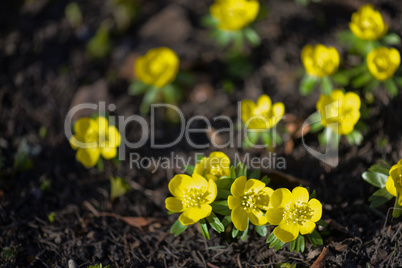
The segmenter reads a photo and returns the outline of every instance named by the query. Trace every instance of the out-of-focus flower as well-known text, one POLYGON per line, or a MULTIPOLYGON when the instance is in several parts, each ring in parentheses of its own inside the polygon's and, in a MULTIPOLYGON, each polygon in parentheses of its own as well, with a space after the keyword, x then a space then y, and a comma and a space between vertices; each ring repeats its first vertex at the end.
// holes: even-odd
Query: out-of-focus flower
POLYGON ((87 168, 95 166, 101 156, 106 159, 111 159, 115 157, 117 153, 117 147, 120 145, 121 139, 120 133, 115 126, 109 126, 108 120, 101 116, 95 119, 85 117, 78 119, 74 126, 74 130, 75 134, 69 140, 72 148, 77 151, 76 157, 78 161, 82 163, 87 168))
POLYGON ((371 74, 377 79, 381 81, 387 80, 393 76, 395 72, 398 68, 401 60, 399 51, 394 48, 379 47, 372 50, 367 56, 367 62, 368 68, 371 74))
POLYGON ((184 226, 196 223, 200 220, 207 217, 211 214, 212 208, 210 205, 215 199, 217 194, 217 186, 213 179, 207 180, 203 177, 197 174, 193 174, 192 177, 184 174, 178 174, 170 182, 168 186, 170 191, 174 197, 169 197, 165 200, 166 208, 170 211, 179 213, 182 212, 178 219, 184 226))
POLYGON ((203 157, 200 162, 196 164, 194 172, 196 174, 198 174, 208 179, 212 179, 215 181, 221 177, 230 175, 230 160, 228 156, 221 152, 213 152, 207 157, 203 157))
POLYGON ((228 205, 231 210, 231 216, 233 224, 238 230, 243 231, 247 229, 248 221, 249 219, 252 224, 259 226, 266 224, 267 220, 261 210, 267 210, 270 202, 270 197, 273 192, 272 188, 266 187, 265 183, 258 180, 252 179, 247 180, 246 176, 241 176, 235 180, 231 187, 231 196, 228 197, 228 205))
POLYGON ((243 100, 241 103, 241 119, 246 125, 247 129, 258 130, 264 130, 273 128, 282 118, 284 114, 285 110, 284 104, 281 102, 275 103, 273 106, 270 97, 266 95, 261 95, 256 103, 250 100, 243 100))
POLYGON ((259 2, 255 0, 216 0, 214 4, 210 8, 210 12, 213 17, 218 21, 218 29, 226 31, 237 31, 242 29, 247 26, 254 21, 258 13, 259 9, 259 2))
POLYGON ((349 92, 345 94, 340 90, 335 90, 331 92, 330 96, 325 95, 321 95, 316 105, 317 109, 321 115, 321 124, 325 127, 329 127, 336 133, 342 135, 346 135, 352 132, 356 123, 357 123, 360 117, 360 111, 359 111, 361 103, 359 96, 353 92, 349 92))
POLYGON ((388 25, 385 23, 381 14, 379 11, 375 10, 371 4, 367 4, 360 7, 357 12, 354 12, 352 16, 351 21, 349 24, 350 29, 354 35, 361 39, 366 40, 376 40, 380 38, 385 35, 388 29, 388 25))
POLYGON ((302 187, 295 187, 292 192, 285 188, 281 188, 274 191, 271 196, 269 207, 266 213, 266 217, 269 224, 277 225, 273 232, 278 239, 285 243, 293 241, 298 237, 299 233, 303 235, 312 233, 316 226, 316 222, 320 220, 322 215, 322 204, 315 198, 309 200, 309 194, 306 188, 302 187))
POLYGON ((301 59, 307 74, 311 76, 318 77, 323 77, 331 75, 337 71, 339 66, 340 58, 338 51, 332 46, 328 47, 321 44, 317 44, 316 46, 309 45, 305 45, 302 50, 301 55, 301 59))
POLYGON ((138 57, 134 65, 134 72, 137 78, 145 84, 153 86, 157 88, 161 88, 169 84, 174 81, 178 72, 180 62, 178 57, 174 51, 169 48, 165 47, 150 49, 145 55, 138 57))
POLYGON ((386 183, 386 188, 389 193, 397 198, 398 202, 399 205, 402 206, 402 158, 396 165, 392 166, 389 172, 389 176, 386 183))

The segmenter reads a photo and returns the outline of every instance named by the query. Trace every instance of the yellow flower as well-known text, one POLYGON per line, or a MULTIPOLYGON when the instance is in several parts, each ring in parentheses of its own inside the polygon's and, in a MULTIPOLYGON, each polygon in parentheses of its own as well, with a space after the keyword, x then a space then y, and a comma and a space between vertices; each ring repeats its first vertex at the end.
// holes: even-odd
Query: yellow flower
POLYGON ((278 239, 285 243, 293 241, 298 237, 299 233, 303 235, 312 233, 316 226, 315 222, 319 221, 322 215, 322 204, 315 198, 309 200, 309 194, 306 188, 302 187, 295 187, 292 192, 285 188, 281 188, 274 191, 271 197, 269 208, 266 213, 266 217, 269 224, 278 225, 273 232, 278 239))
POLYGON ((338 51, 332 46, 328 47, 318 43, 315 47, 311 45, 305 45, 302 50, 301 55, 301 59, 307 74, 311 76, 318 77, 323 77, 331 75, 337 71, 339 66, 340 58, 338 51))
POLYGON ((230 176, 230 160, 228 156, 221 152, 213 152, 207 157, 203 157, 200 162, 196 164, 194 172, 196 174, 198 174, 208 179, 212 179, 215 181, 224 176, 230 176))
POLYGON ((236 31, 240 30, 248 25, 255 20, 259 10, 259 2, 255 0, 216 0, 214 4, 210 8, 210 12, 213 17, 218 21, 218 29, 226 31, 236 31))
POLYGON ((371 4, 367 4, 359 8, 357 12, 353 13, 351 20, 349 24, 350 29, 354 35, 361 39, 366 40, 376 40, 380 38, 385 35, 388 29, 388 25, 384 21, 379 11, 375 10, 371 4))
POLYGON ((148 85, 154 86, 157 88, 161 88, 174 81, 178 72, 179 68, 179 59, 173 50, 166 47, 161 47, 159 48, 151 49, 143 56, 138 57, 134 65, 134 72, 137 78, 144 83, 148 85))
POLYGON ((215 199, 217 194, 217 187, 214 180, 207 180, 203 177, 194 173, 192 177, 184 174, 178 174, 170 182, 168 186, 170 191, 174 197, 169 197, 165 200, 166 208, 170 211, 179 213, 182 212, 178 220, 184 225, 190 225, 196 223, 200 220, 207 217, 211 214, 212 208, 210 205, 215 199))
POLYGON ((330 96, 325 95, 321 95, 316 105, 317 109, 321 115, 321 124, 325 127, 329 127, 336 133, 342 135, 346 135, 352 132, 354 128, 354 126, 358 121, 360 117, 360 111, 359 111, 361 103, 359 96, 353 92, 349 92, 345 94, 340 90, 335 90, 331 92, 330 96))
POLYGON ((378 47, 380 48, 373 49, 367 56, 367 62, 368 68, 371 74, 377 79, 381 81, 387 80, 392 77, 395 72, 398 68, 401 60, 399 51, 394 48, 378 47))
POLYGON ((392 167, 389 172, 389 176, 386 183, 386 188, 389 193, 394 196, 397 197, 399 206, 402 206, 402 158, 396 165, 392 166, 392 167))
POLYGON ((113 159, 117 154, 117 147, 120 145, 121 139, 120 133, 115 126, 109 126, 108 120, 102 116, 95 119, 85 117, 77 120, 74 126, 74 130, 75 134, 71 137, 69 141, 72 148, 77 151, 76 158, 80 162, 87 168, 93 167, 98 161, 100 156, 106 159, 113 159))
POLYGON ((243 100, 241 103, 241 119, 246 125, 247 129, 259 130, 263 130, 270 129, 276 125, 280 121, 284 114, 285 110, 284 104, 281 102, 275 103, 273 106, 270 97, 266 95, 261 95, 256 103, 250 100, 243 100))
POLYGON ((247 180, 246 176, 241 176, 235 180, 231 187, 231 196, 228 197, 228 205, 231 210, 231 216, 233 224, 238 230, 243 231, 247 229, 249 219, 253 225, 261 226, 267 223, 267 220, 261 210, 267 210, 270 202, 271 195, 274 191, 265 185, 266 184, 258 180, 252 179, 247 180))

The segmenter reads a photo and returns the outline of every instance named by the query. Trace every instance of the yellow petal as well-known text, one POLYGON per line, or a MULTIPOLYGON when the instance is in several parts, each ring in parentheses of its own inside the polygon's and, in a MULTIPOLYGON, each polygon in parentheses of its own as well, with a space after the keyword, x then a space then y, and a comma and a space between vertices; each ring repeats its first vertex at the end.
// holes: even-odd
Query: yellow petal
POLYGON ((248 120, 254 115, 254 111, 256 107, 255 103, 250 100, 243 100, 241 103, 241 118, 243 122, 243 123, 247 123, 248 120))
POLYGON ((264 94, 260 96, 257 102, 257 107, 259 111, 259 112, 264 113, 269 113, 271 109, 272 103, 272 102, 269 96, 264 94))
POLYGON ((359 96, 355 93, 353 92, 349 92, 345 94, 345 103, 346 107, 356 110, 359 110, 361 105, 361 101, 359 96))
POLYGON ((283 116, 285 111, 285 107, 283 103, 281 102, 279 102, 274 104, 272 110, 273 110, 273 114, 277 119, 278 122, 283 116))
POLYGON ((238 178, 233 182, 233 183, 231 187, 231 192, 233 196, 239 197, 243 196, 246 184, 247 179, 246 176, 242 176, 238 178))
POLYGON ((99 148, 79 148, 77 151, 76 157, 78 161, 82 163, 86 168, 89 168, 95 166, 99 159, 100 153, 100 152, 99 148))
POLYGON ((109 126, 108 129, 107 140, 108 138, 108 145, 112 147, 117 147, 120 145, 121 141, 121 136, 118 130, 115 126, 109 126))
POLYGON ((240 207, 239 207, 232 210, 231 215, 232 221, 234 225, 238 230, 243 231, 247 229, 248 221, 247 211, 240 207))
POLYGON ((207 157, 203 157, 200 162, 196 164, 194 171, 194 174, 198 174, 202 176, 206 175, 206 170, 208 163, 207 164, 208 159, 207 157))
POLYGON ((185 208, 182 202, 182 200, 175 197, 167 197, 165 201, 166 207, 169 211, 176 212, 182 212, 185 208))
POLYGON ((307 203, 309 200, 309 194, 306 188, 302 187, 296 187, 292 190, 293 198, 294 202, 307 203))
POLYGON ((251 223, 257 226, 261 226, 266 224, 267 222, 267 220, 262 211, 258 209, 251 209, 249 213, 248 214, 249 219, 251 223))
POLYGON ((275 236, 284 243, 286 243, 290 242, 294 240, 298 237, 299 233, 299 225, 297 224, 289 224, 283 223, 276 227, 273 232, 274 232, 275 236))
POLYGON ((116 157, 117 153, 117 151, 116 147, 103 147, 105 148, 100 148, 102 156, 105 159, 111 159, 115 157, 116 157))
POLYGON ((79 118, 76 122, 74 126, 74 131, 77 135, 81 136, 85 136, 88 134, 86 133, 91 133, 97 130, 97 127, 94 120, 92 118, 84 117, 83 118, 79 118))
POLYGON ((72 135, 70 139, 69 138, 69 142, 71 146, 74 150, 76 150, 80 147, 79 146, 80 141, 78 140, 76 135, 72 135))
POLYGON ((280 207, 284 207, 288 204, 292 203, 293 201, 293 196, 291 192, 288 189, 284 188, 279 188, 272 193, 270 203, 270 207, 276 208, 280 207))
POLYGON ((268 222, 272 225, 279 225, 281 222, 283 218, 283 214, 284 210, 283 208, 271 208, 266 211, 266 217, 268 222))
POLYGON ((208 183, 207 191, 204 197, 205 202, 209 204, 213 202, 215 199, 217 195, 217 186, 214 179, 210 179, 209 178, 208 183))
POLYGON ((401 59, 400 54, 398 50, 394 48, 390 48, 389 51, 389 57, 393 65, 397 67, 394 69, 398 69, 397 68, 400 64, 401 59))
POLYGON ((232 210, 241 206, 241 202, 239 198, 234 196, 228 196, 228 205, 229 209, 231 209, 232 210))
POLYGON ((394 181, 391 176, 389 176, 386 183, 386 188, 389 193, 394 196, 397 197, 397 192, 396 188, 394 184, 394 181))
POLYGON ((253 191, 255 193, 257 193, 264 189, 265 185, 262 181, 254 179, 248 179, 245 185, 244 192, 253 191))
POLYGON ((316 225, 314 222, 307 220, 300 226, 300 233, 303 235, 307 234, 311 234, 314 230, 316 225))
POLYGON ((310 219, 312 222, 316 222, 320 220, 322 215, 322 204, 317 199, 313 198, 308 203, 309 208, 312 210, 313 214, 312 218, 310 219))
POLYGON ((269 208, 269 205, 272 193, 274 192, 273 189, 269 188, 270 187, 266 187, 259 192, 257 194, 259 198, 256 202, 257 207, 261 209, 266 210, 269 208))
POLYGON ((185 226, 194 224, 198 222, 199 220, 207 217, 211 214, 212 208, 211 206, 206 204, 202 204, 201 206, 197 207, 192 207, 185 209, 181 215, 179 217, 179 221, 185 226))
POLYGON ((173 196, 179 197, 183 197, 184 194, 187 188, 188 183, 191 179, 191 177, 185 174, 179 174, 175 176, 174 176, 170 182, 169 183, 168 187, 173 196))

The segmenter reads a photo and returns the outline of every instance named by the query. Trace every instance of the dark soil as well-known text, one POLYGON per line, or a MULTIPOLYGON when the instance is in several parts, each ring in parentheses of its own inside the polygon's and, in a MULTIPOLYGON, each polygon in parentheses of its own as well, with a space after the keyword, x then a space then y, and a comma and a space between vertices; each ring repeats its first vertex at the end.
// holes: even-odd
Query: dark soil
MULTIPOLYGON (((402 157, 401 94, 391 100, 382 88, 375 92, 376 101, 370 106, 370 116, 360 119, 369 127, 364 133, 365 138, 361 146, 350 146, 342 140, 339 166, 332 168, 309 155, 299 138, 292 140, 294 146, 289 155, 284 145, 275 148, 276 155, 286 160, 286 167, 279 174, 268 168, 262 171, 273 177, 272 187, 304 185, 316 190, 318 199, 323 202, 323 219, 330 224, 323 232, 324 245, 314 249, 309 242, 304 253, 290 252, 286 247, 276 252, 265 243, 265 239, 251 231, 245 242, 214 234, 206 241, 195 226, 188 229, 176 238, 168 231, 178 215, 168 215, 163 202, 168 195, 168 182, 180 169, 159 169, 152 173, 154 166, 141 170, 130 164, 130 153, 137 153, 144 157, 171 156, 171 151, 186 158, 193 157, 195 152, 208 153, 217 149, 194 150, 184 139, 173 148, 157 150, 148 142, 141 149, 126 149, 126 160, 120 163, 106 162, 103 173, 95 168, 87 170, 75 160, 75 154, 64 135, 64 120, 70 108, 76 103, 105 101, 116 105, 117 109, 112 115, 128 116, 139 113, 141 98, 127 95, 133 59, 150 48, 165 45, 175 50, 180 55, 182 70, 194 73, 195 85, 185 88, 185 99, 179 104, 187 119, 195 115, 203 115, 210 119, 222 114, 237 120, 236 103, 245 98, 255 99, 262 93, 268 94, 275 102, 284 101, 289 118, 296 117, 301 123, 314 111, 319 92, 303 98, 298 93, 301 48, 308 43, 321 43, 342 49, 335 39, 336 32, 347 28, 351 15, 364 1, 327 0, 304 7, 292 1, 262 1, 268 8, 266 17, 256 22, 256 28, 262 37, 262 45, 250 51, 249 59, 253 71, 243 79, 231 77, 223 59, 223 54, 208 37, 207 31, 199 23, 213 1, 174 0, 170 1, 153 0, 138 2, 138 12, 131 26, 123 31, 118 31, 112 21, 111 40, 112 48, 109 56, 100 60, 91 59, 86 52, 86 44, 104 20, 114 21, 107 1, 77 1, 85 18, 79 29, 74 29, 65 18, 64 10, 69 1, 32 0, 28 1, 1 1, 0 6, 0 231, 0 267, 67 267, 70 259, 78 268, 100 263, 118 267, 269 267, 285 262, 310 267, 322 252, 327 253, 325 267, 402 267, 402 223, 387 215, 391 202, 377 209, 370 208, 368 198, 376 189, 361 179, 361 174, 379 158, 395 163, 402 157), (132 191, 110 203, 110 176, 120 176, 130 183, 132 191), (28 154, 33 167, 25 171, 13 168, 17 151, 25 141, 28 146, 28 154), (228 79, 234 83, 234 91, 230 95, 224 91, 224 81, 228 79), (137 217, 131 225, 105 212, 120 216, 137 217), (48 216, 53 211, 55 215, 54 223, 50 223, 48 216), (4 256, 7 250, 15 251, 9 259, 4 256)), ((372 1, 384 14, 392 32, 401 33, 402 1, 372 1)), ((155 126, 157 142, 174 141, 180 126, 165 121, 159 112, 155 126)), ((233 161, 236 154, 263 157, 269 155, 265 150, 224 148, 233 161)), ((132 142, 142 136, 136 124, 128 124, 125 135, 132 142)), ((316 134, 309 134, 305 140, 314 147, 318 146, 316 134)), ((198 143, 209 142, 208 136, 199 134, 191 137, 198 143)), ((212 126, 216 129, 228 126, 216 121, 212 126)), ((195 121, 193 127, 202 127, 202 122, 195 121)), ((144 117, 150 125, 150 116, 144 117)), ((285 144, 291 139, 285 136, 285 144)))

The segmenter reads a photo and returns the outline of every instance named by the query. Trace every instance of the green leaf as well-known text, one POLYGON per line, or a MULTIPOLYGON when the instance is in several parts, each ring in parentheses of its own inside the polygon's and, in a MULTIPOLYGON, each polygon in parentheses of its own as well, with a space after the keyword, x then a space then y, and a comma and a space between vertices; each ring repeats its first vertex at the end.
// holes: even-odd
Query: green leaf
POLYGON ((67 5, 65 9, 65 14, 66 18, 72 27, 75 28, 79 27, 82 24, 83 18, 81 10, 78 4, 74 2, 72 2, 67 5))
POLYGON ((386 89, 392 97, 396 97, 394 96, 398 95, 398 89, 396 85, 394 80, 391 78, 389 79, 384 81, 384 85, 386 89))
POLYGON ((230 169, 230 176, 232 179, 236 179, 237 178, 236 173, 234 166, 231 166, 230 169))
POLYGON ((227 199, 230 194, 231 196, 231 194, 230 190, 222 189, 218 189, 217 198, 218 200, 218 198, 223 199, 227 199))
POLYGON ((363 140, 363 136, 361 132, 356 130, 353 130, 352 132, 347 135, 346 134, 347 141, 348 139, 349 144, 354 145, 360 145, 363 140))
POLYGON ((379 80, 373 79, 371 80, 364 86, 363 91, 366 93, 370 92, 376 89, 380 84, 379 80))
POLYGON ((314 189, 313 191, 310 195, 309 198, 310 200, 314 198, 316 198, 316 192, 314 189))
POLYGON ((156 98, 159 92, 160 92, 159 89, 154 88, 152 87, 146 92, 144 96, 141 104, 140 109, 141 114, 146 114, 149 112, 151 104, 156 102, 156 98))
POLYGON ((402 77, 394 77, 394 80, 399 87, 402 87, 402 77))
POLYGON ((272 131, 273 141, 272 146, 276 147, 277 145, 281 145, 283 141, 279 134, 276 130, 277 129, 272 129, 271 133, 272 131))
POLYGON ((239 232, 238 228, 237 230, 236 227, 233 226, 232 233, 232 238, 238 237, 237 236, 239 232))
POLYGON ((223 200, 219 201, 215 201, 212 203, 211 204, 213 212, 218 214, 226 216, 231 214, 231 210, 228 208, 228 204, 227 200, 223 200))
POLYGON ((379 188, 383 188, 385 187, 388 176, 382 173, 369 171, 367 171, 362 174, 362 178, 367 182, 374 186, 379 188))
POLYGON ((315 122, 310 125, 310 129, 309 132, 312 133, 316 133, 323 129, 323 127, 321 123, 321 121, 317 121, 319 122, 315 122))
POLYGON ((229 190, 234 181, 234 179, 230 177, 227 176, 219 178, 216 182, 215 182, 217 186, 218 189, 225 189, 229 190))
POLYGON ((321 236, 316 229, 315 231, 314 229, 314 232, 310 234, 307 235, 307 237, 313 245, 313 246, 322 245, 323 243, 322 237, 321 236))
POLYGON ((386 44, 387 45, 397 45, 401 43, 401 39, 398 34, 393 33, 389 33, 383 37, 380 41, 386 44))
POLYGON ((178 103, 181 98, 181 94, 179 89, 171 84, 170 84, 160 89, 163 93, 164 98, 165 102, 166 103, 170 104, 175 105, 178 103))
POLYGON ((363 86, 368 84, 373 78, 371 74, 367 72, 365 72, 358 76, 354 79, 352 81, 352 87, 356 89, 357 88, 363 87, 363 86))
POLYGON ((267 175, 265 175, 261 180, 262 182, 266 184, 266 186, 268 186, 271 180, 270 177, 269 179, 267 175))
POLYGON ((261 137, 263 142, 267 147, 271 147, 272 145, 272 133, 271 131, 261 132, 261 137))
POLYGON ((172 226, 170 232, 176 236, 180 235, 182 232, 186 230, 188 226, 186 226, 182 225, 182 224, 179 220, 178 218, 175 223, 172 226))
POLYGON ((322 219, 321 219, 315 223, 318 225, 324 227, 328 227, 328 224, 322 219))
POLYGON ((264 226, 254 226, 255 230, 260 236, 265 237, 267 234, 268 233, 267 226, 263 225, 264 226))
POLYGON ((249 220, 247 220, 247 227, 245 231, 241 232, 240 238, 243 242, 247 236, 250 224, 249 225, 249 220))
POLYGON ((225 216, 222 220, 223 221, 221 221, 223 225, 225 228, 232 222, 231 217, 231 215, 227 215, 229 216, 225 216))
POLYGON ((48 214, 48 219, 51 225, 53 223, 56 217, 56 214, 53 212, 52 212, 48 214))
POLYGON ((266 241, 266 243, 270 243, 274 241, 276 238, 276 237, 272 231, 271 233, 268 237, 266 241))
POLYGON ((184 170, 184 173, 186 173, 190 175, 190 176, 194 173, 195 167, 194 165, 187 165, 184 170))
POLYGON ((402 205, 401 207, 398 203, 398 198, 396 198, 395 201, 393 212, 392 214, 394 218, 398 218, 402 216, 402 205))
POLYGON ((205 26, 203 27, 211 28, 215 28, 217 26, 218 22, 213 16, 209 15, 205 16, 201 19, 201 25, 205 26))
POLYGON ((334 74, 331 77, 338 86, 345 86, 349 84, 349 79, 350 81, 348 74, 344 72, 338 72, 334 74))
POLYGON ((200 229, 202 234, 205 239, 210 239, 210 237, 207 224, 205 220, 206 219, 201 219, 199 222, 200 229))
POLYGON ((147 91, 150 86, 140 81, 136 81, 132 83, 131 83, 128 89, 128 94, 133 96, 143 94, 147 91))
POLYGON ((277 251, 281 249, 281 248, 286 244, 278 239, 279 243, 278 241, 275 246, 275 251, 277 251))
POLYGON ((299 235, 296 242, 296 252, 304 252, 305 248, 305 239, 303 235, 299 235))
POLYGON ((261 175, 261 171, 258 169, 253 171, 246 177, 249 178, 255 179, 259 180, 261 175))
POLYGON ((388 192, 386 188, 382 188, 373 193, 373 194, 369 199, 370 203, 370 207, 376 208, 384 204, 394 197, 388 192))
POLYGON ((371 166, 368 170, 372 172, 376 172, 384 174, 385 176, 389 176, 389 171, 391 167, 388 163, 384 162, 380 162, 382 163, 378 163, 371 166))
POLYGON ((356 41, 357 37, 349 30, 345 30, 340 32, 336 35, 338 40, 342 43, 349 45, 356 41))
POLYGON ((297 239, 296 239, 292 241, 291 241, 289 245, 289 250, 292 251, 296 249, 296 243, 297 239))
POLYGON ((249 145, 248 149, 249 148, 255 145, 257 142, 260 135, 260 132, 250 130, 252 131, 246 131, 246 136, 244 138, 244 143, 245 141, 248 147, 249 145))
POLYGON ((210 216, 207 217, 207 220, 213 229, 219 233, 223 232, 225 229, 224 225, 222 223, 216 215, 212 212, 211 212, 210 216))
POLYGON ((245 28, 243 31, 245 37, 248 42, 253 46, 259 46, 261 44, 261 40, 259 36, 255 30, 251 28, 245 28))
POLYGON ((113 203, 114 199, 121 196, 131 189, 130 185, 123 179, 119 177, 111 177, 110 180, 111 188, 110 199, 113 203))
POLYGON ((329 77, 323 77, 321 80, 320 87, 321 85, 321 92, 326 95, 330 95, 333 89, 333 86, 331 81, 329 77))
POLYGON ((318 81, 319 80, 315 77, 305 74, 301 82, 299 92, 300 90, 301 95, 306 96, 311 94, 311 93, 314 89, 318 81))
POLYGON ((106 57, 110 51, 111 45, 110 46, 109 27, 110 27, 108 23, 107 22, 103 22, 98 29, 95 35, 87 44, 86 49, 89 56, 93 58, 102 59, 106 57))

